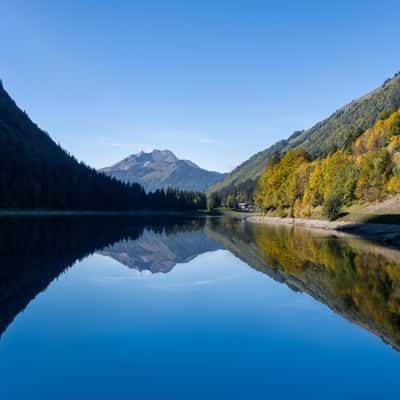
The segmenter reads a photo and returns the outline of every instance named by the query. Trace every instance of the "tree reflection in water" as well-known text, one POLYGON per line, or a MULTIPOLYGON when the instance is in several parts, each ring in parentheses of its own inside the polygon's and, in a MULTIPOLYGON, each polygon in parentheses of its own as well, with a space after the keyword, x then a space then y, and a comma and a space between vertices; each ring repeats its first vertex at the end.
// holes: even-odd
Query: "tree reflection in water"
POLYGON ((0 220, 0 335, 37 294, 44 290, 54 279, 77 261, 95 252, 111 257, 131 268, 168 273, 178 263, 184 263, 205 252, 225 248, 250 266, 287 285, 293 289, 307 293, 345 318, 369 330, 396 348, 400 349, 400 251, 355 239, 341 238, 297 228, 251 224, 230 218, 168 219, 158 220, 152 219, 117 217, 26 218, 4 218, 0 220))

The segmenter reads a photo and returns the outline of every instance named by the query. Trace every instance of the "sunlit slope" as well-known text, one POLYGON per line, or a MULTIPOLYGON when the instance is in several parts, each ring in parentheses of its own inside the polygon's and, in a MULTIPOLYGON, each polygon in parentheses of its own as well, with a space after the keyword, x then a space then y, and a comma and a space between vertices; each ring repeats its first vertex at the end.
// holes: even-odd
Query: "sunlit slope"
POLYGON ((311 128, 294 134, 286 140, 281 141, 270 147, 256 154, 236 168, 221 181, 207 188, 209 193, 229 189, 229 187, 237 185, 250 179, 254 180, 258 178, 265 167, 269 158, 278 151, 284 152, 291 148, 302 147, 313 156, 321 155, 343 146, 351 135, 358 130, 364 131, 373 125, 382 111, 396 109, 400 103, 400 74, 396 74, 393 78, 388 80, 381 86, 364 96, 339 109, 326 119, 318 123, 311 128))

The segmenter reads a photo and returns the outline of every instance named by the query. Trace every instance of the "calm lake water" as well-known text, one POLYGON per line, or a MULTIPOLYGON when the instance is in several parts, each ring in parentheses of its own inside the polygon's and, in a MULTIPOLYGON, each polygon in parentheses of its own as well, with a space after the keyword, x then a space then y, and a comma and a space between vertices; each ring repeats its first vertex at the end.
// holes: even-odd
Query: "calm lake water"
POLYGON ((72 218, 2 219, 0 225, 0 398, 5 400, 34 399, 260 399, 398 399, 400 392, 400 252, 360 240, 337 238, 300 229, 251 225, 237 220, 220 218, 154 221, 116 218, 72 218))

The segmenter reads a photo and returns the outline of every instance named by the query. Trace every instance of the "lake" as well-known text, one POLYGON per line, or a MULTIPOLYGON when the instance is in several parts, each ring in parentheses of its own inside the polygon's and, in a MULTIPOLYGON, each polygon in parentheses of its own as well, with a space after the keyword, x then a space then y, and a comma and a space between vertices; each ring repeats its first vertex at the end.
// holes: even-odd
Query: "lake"
POLYGON ((298 228, 251 224, 233 218, 157 219, 110 217, 2 218, 0 224, 0 399, 112 399, 119 398, 158 399, 294 399, 397 399, 400 391, 400 251, 358 239, 337 237, 298 228))

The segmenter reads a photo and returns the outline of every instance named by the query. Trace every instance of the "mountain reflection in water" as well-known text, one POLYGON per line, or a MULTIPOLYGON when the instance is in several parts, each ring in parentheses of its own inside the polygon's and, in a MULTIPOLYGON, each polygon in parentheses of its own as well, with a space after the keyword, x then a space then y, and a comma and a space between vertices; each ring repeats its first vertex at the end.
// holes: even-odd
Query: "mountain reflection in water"
POLYGON ((333 310, 338 314, 372 332, 398 350, 400 346, 400 251, 353 239, 343 239, 302 229, 250 224, 231 218, 208 218, 155 221, 151 219, 104 217, 69 217, 65 218, 3 218, 0 222, 0 336, 32 299, 75 262, 95 252, 110 257, 129 268, 156 273, 168 273, 177 264, 186 263, 203 253, 222 249, 226 249, 251 267, 288 286, 292 289, 306 293, 333 310))
POLYGON ((176 264, 189 262, 200 254, 221 248, 221 246, 207 237, 200 228, 200 224, 192 225, 187 226, 183 224, 173 231, 169 229, 155 230, 150 227, 145 229, 139 238, 134 240, 125 240, 115 244, 106 247, 98 253, 112 258, 124 265, 130 268, 140 271, 149 271, 153 273, 161 272, 166 273, 170 272, 176 264), (197 226, 200 230, 195 230, 197 226))

